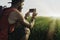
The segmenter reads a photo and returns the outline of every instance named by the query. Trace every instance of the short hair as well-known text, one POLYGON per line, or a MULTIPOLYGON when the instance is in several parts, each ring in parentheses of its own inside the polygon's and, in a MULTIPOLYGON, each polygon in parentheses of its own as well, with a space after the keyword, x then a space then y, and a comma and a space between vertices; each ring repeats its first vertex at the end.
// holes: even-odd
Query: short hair
POLYGON ((12 4, 15 4, 19 2, 21 3, 25 1, 23 0, 12 0, 12 4))

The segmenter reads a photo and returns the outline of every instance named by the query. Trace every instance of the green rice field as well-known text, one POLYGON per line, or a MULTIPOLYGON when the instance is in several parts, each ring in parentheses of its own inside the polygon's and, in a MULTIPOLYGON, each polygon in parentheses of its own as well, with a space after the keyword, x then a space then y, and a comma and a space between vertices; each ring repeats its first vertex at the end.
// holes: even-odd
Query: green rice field
POLYGON ((34 27, 33 28, 32 30, 31 28, 31 34, 29 40, 60 40, 60 19, 56 18, 48 17, 37 17, 35 23, 34 27))

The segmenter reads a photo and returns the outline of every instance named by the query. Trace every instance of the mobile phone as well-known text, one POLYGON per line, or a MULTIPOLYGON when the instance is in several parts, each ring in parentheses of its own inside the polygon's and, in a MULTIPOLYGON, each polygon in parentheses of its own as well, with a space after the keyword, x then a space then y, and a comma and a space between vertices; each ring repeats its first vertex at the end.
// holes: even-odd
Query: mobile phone
POLYGON ((33 12, 37 10, 35 9, 29 9, 29 12, 33 12))

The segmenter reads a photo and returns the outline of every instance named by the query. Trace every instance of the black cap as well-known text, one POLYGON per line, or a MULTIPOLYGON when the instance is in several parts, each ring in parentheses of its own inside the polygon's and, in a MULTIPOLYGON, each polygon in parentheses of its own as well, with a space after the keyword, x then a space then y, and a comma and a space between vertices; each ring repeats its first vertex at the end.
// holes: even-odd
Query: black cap
POLYGON ((12 4, 14 4, 20 2, 21 2, 21 3, 25 1, 23 0, 12 0, 12 4))

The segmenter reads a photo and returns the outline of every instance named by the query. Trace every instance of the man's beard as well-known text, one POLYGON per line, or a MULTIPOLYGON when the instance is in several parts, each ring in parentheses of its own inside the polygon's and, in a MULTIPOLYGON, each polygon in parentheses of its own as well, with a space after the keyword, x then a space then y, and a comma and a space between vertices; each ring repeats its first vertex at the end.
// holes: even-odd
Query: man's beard
POLYGON ((20 6, 19 5, 18 10, 21 12, 22 11, 22 7, 20 6))

